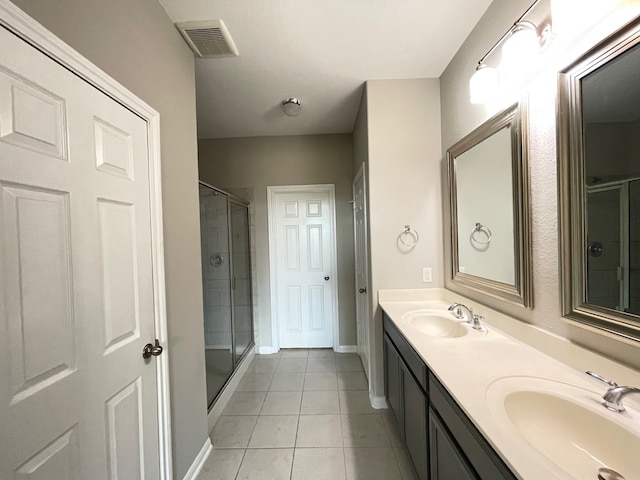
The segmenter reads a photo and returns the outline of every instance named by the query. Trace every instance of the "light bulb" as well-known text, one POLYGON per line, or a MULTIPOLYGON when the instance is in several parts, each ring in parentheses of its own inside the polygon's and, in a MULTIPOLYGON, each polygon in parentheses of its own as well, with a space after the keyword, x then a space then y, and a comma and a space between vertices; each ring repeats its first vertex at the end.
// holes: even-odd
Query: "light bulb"
POLYGON ((520 22, 514 28, 502 47, 502 59, 500 69, 513 70, 528 69, 534 63, 539 53, 540 43, 535 26, 528 22, 520 22))
POLYGON ((492 99, 497 95, 498 89, 498 75, 496 69, 487 67, 484 63, 480 63, 476 69, 469 82, 470 96, 470 102, 474 104, 479 104, 484 103, 492 99))

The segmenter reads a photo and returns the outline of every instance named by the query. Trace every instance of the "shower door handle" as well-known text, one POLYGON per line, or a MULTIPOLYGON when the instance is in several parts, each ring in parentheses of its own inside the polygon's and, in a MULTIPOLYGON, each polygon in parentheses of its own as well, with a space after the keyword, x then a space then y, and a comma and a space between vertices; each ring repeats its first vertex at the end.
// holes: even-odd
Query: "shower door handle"
POLYGON ((144 346, 142 355, 144 359, 150 358, 152 356, 157 356, 161 355, 163 351, 163 347, 159 345, 159 341, 157 338, 155 341, 155 345, 150 343, 144 346))

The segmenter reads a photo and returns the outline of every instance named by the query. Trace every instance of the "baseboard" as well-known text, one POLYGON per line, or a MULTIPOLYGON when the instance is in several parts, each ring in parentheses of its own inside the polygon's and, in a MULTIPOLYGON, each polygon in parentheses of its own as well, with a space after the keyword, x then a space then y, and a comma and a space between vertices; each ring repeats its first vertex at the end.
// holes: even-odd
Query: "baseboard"
POLYGON ((378 397, 374 396, 372 392, 369 392, 370 399, 371 405, 374 409, 387 409, 388 405, 385 397, 378 397))
POLYGON ((251 362, 255 356, 255 347, 252 347, 248 353, 244 358, 235 371, 222 392, 209 412, 207 417, 208 421, 208 431, 210 432, 236 389, 242 377, 246 372, 251 362))
POLYGON ((357 353, 357 345, 345 345, 343 346, 339 346, 335 348, 335 352, 340 353, 357 353))
POLYGON ((207 437, 205 442, 202 448, 194 460, 191 466, 185 475, 183 480, 196 480, 198 476, 201 471, 203 466, 210 454, 213 450, 213 446, 209 437, 207 437))
POLYGON ((274 347, 270 346, 263 346, 259 347, 259 354, 273 354, 277 353, 277 351, 274 347))

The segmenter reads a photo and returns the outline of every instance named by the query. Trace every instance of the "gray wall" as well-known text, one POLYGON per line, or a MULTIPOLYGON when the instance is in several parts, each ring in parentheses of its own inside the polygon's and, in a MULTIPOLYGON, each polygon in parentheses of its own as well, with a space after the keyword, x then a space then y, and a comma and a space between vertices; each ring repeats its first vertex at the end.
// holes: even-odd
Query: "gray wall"
POLYGON ((16 4, 71 46, 157 110, 161 116, 162 175, 167 306, 169 338, 171 405, 175 477, 181 480, 204 444, 207 434, 201 273, 197 178, 197 154, 195 109, 194 58, 160 5, 156 0, 56 0, 14 0, 16 4))
MULTIPOLYGON (((563 320, 560 309, 560 297, 558 241, 558 219, 556 145, 556 116, 557 72, 614 30, 617 26, 637 15, 637 8, 626 11, 619 9, 615 15, 581 32, 575 32, 575 38, 564 44, 557 38, 550 47, 546 69, 530 80, 527 90, 529 108, 529 160, 530 166, 534 293, 534 310, 526 310, 483 297, 473 296, 475 300, 487 304, 523 321, 528 322, 632 366, 640 367, 638 348, 591 330, 576 326, 563 320)), ((530 0, 495 0, 489 8, 441 76, 442 130, 442 146, 443 152, 489 118, 492 114, 509 105, 514 98, 500 99, 489 107, 469 104, 468 82, 478 61, 512 24, 530 5, 530 0)), ((575 21, 573 27, 590 27, 575 21)))
POLYGON ((371 394, 376 397, 384 397, 382 313, 377 300, 377 292, 381 289, 411 289, 443 286, 442 260, 442 213, 440 175, 440 162, 442 155, 440 145, 440 92, 438 79, 414 79, 410 80, 368 80, 354 130, 354 162, 359 165, 364 160, 367 165, 368 214, 371 296, 371 315, 369 328, 371 368, 370 379, 371 394), (407 249, 398 243, 398 237, 405 225, 409 225, 419 233, 419 241, 414 249, 407 249), (422 267, 432 267, 433 282, 425 284, 422 280, 422 267))
POLYGON ((258 310, 255 314, 258 336, 256 343, 263 348, 272 346, 267 207, 267 186, 318 184, 335 184, 339 299, 339 341, 341 346, 356 345, 353 234, 353 215, 350 201, 352 197, 353 168, 351 134, 333 135, 283 136, 221 139, 205 139, 199 141, 199 158, 200 178, 207 183, 226 190, 252 189, 255 212, 256 236, 256 254, 258 310))

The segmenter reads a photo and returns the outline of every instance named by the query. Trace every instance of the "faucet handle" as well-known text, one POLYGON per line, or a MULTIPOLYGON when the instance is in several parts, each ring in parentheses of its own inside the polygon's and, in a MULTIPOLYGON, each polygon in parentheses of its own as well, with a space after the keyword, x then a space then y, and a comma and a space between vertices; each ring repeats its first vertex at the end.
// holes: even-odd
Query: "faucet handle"
POLYGON ((618 387, 618 384, 614 381, 606 379, 595 372, 591 371, 586 371, 585 373, 590 376, 599 380, 607 384, 611 387, 614 388, 618 387))
POLYGON ((461 307, 461 304, 456 302, 457 303, 454 303, 448 307, 448 311, 452 312, 455 318, 460 319, 464 318, 461 307))

